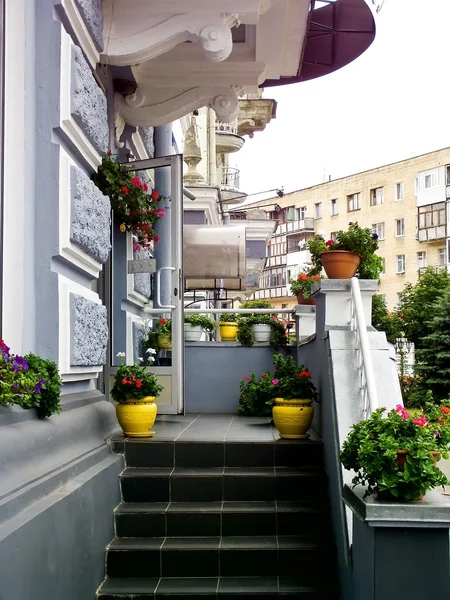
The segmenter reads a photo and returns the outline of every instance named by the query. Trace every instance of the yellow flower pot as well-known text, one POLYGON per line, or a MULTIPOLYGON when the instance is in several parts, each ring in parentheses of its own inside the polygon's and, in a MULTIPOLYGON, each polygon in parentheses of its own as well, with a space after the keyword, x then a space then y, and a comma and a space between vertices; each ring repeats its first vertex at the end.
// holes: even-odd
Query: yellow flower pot
POLYGON ((119 424, 123 431, 125 436, 132 437, 152 437, 155 432, 150 430, 155 421, 157 413, 157 407, 154 396, 148 396, 138 400, 133 398, 127 399, 126 403, 119 403, 116 407, 116 413, 119 424))
POLYGON ((290 399, 286 400, 282 398, 275 398, 272 412, 275 425, 279 432, 281 438, 288 439, 306 439, 310 436, 307 433, 313 418, 314 410, 311 406, 313 399, 290 399))
POLYGON ((219 324, 219 329, 220 333, 221 341, 236 341, 237 337, 237 331, 238 327, 237 323, 233 322, 224 322, 219 324))
POLYGON ((163 335, 159 335, 158 338, 158 345, 160 349, 171 349, 172 347, 171 343, 171 339, 169 336, 163 335))

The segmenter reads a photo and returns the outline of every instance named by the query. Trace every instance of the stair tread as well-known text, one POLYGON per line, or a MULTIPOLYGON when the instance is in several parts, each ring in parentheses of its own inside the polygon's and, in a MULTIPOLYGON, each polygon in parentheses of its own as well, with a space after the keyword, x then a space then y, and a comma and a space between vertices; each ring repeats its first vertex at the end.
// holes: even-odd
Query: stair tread
POLYGON ((115 514, 143 514, 147 513, 156 514, 160 514, 168 512, 185 513, 221 513, 242 512, 247 513, 264 512, 326 513, 326 507, 319 507, 308 502, 268 501, 249 501, 245 502, 231 501, 220 501, 216 502, 122 502, 115 510, 115 514))
POLYGON ((121 477, 165 477, 169 476, 174 477, 205 477, 240 476, 244 477, 255 476, 271 476, 308 477, 326 477, 321 467, 309 467, 304 467, 213 467, 201 468, 203 467, 181 468, 139 467, 127 467, 121 472, 121 477))

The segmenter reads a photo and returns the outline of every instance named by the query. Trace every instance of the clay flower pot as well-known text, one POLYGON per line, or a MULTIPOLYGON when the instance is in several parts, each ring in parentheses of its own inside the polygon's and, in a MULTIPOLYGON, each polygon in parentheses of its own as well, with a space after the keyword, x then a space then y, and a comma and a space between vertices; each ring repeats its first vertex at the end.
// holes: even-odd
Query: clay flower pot
POLYGON ((343 250, 330 250, 322 253, 320 256, 322 263, 328 278, 331 279, 348 279, 354 276, 359 266, 361 259, 359 255, 355 253, 343 250))
POLYGON ((308 298, 304 298, 303 294, 300 291, 296 296, 298 306, 299 305, 314 305, 316 304, 316 300, 310 296, 308 298))

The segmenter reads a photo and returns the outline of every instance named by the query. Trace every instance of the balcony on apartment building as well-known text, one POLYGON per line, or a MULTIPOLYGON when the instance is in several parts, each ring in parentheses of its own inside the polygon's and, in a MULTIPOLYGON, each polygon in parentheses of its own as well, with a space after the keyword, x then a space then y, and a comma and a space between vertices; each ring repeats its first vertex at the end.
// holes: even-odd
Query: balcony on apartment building
POLYGON ((450 166, 441 166, 434 168, 419 172, 416 177, 416 188, 417 208, 418 212, 417 219, 417 228, 416 239, 420 242, 430 243, 439 242, 447 238, 447 225, 446 204, 450 196, 450 166))
POLYGON ((241 204, 247 196, 247 194, 240 192, 240 169, 226 166, 221 168, 220 175, 220 179, 221 199, 223 204, 241 204))
POLYGON ((237 118, 229 123, 224 123, 216 119, 215 127, 216 137, 216 152, 219 154, 227 154, 239 151, 242 147, 245 141, 243 137, 238 134, 238 123, 237 118))
POLYGON ((439 202, 418 207, 418 228, 416 234, 416 239, 420 242, 432 243, 437 242, 442 243, 442 241, 446 239, 447 233, 446 202, 439 202))

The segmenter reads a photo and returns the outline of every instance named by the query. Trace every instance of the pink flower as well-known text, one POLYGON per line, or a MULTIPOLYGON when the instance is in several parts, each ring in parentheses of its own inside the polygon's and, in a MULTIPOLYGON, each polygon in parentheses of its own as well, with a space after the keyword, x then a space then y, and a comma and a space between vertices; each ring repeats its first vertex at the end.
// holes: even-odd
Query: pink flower
POLYGON ((419 427, 423 427, 427 425, 427 421, 425 416, 419 418, 413 419, 413 423, 417 424, 419 427))
POLYGON ((143 189, 146 193, 148 190, 148 186, 145 182, 143 185, 143 189))
POLYGON ((279 383, 279 379, 273 379, 272 382, 273 385, 277 385, 279 383))
POLYGON ((164 218, 166 216, 165 213, 164 209, 160 208, 159 207, 156 211, 158 217, 160 218, 164 218))
POLYGON ((250 382, 250 378, 248 376, 244 376, 243 379, 248 382, 249 380, 250 382))
POLYGON ((404 407, 402 405, 398 404, 395 409, 397 413, 400 413, 404 411, 404 407))
POLYGON ((158 235, 154 235, 153 240, 156 244, 159 240, 159 236, 158 235))

